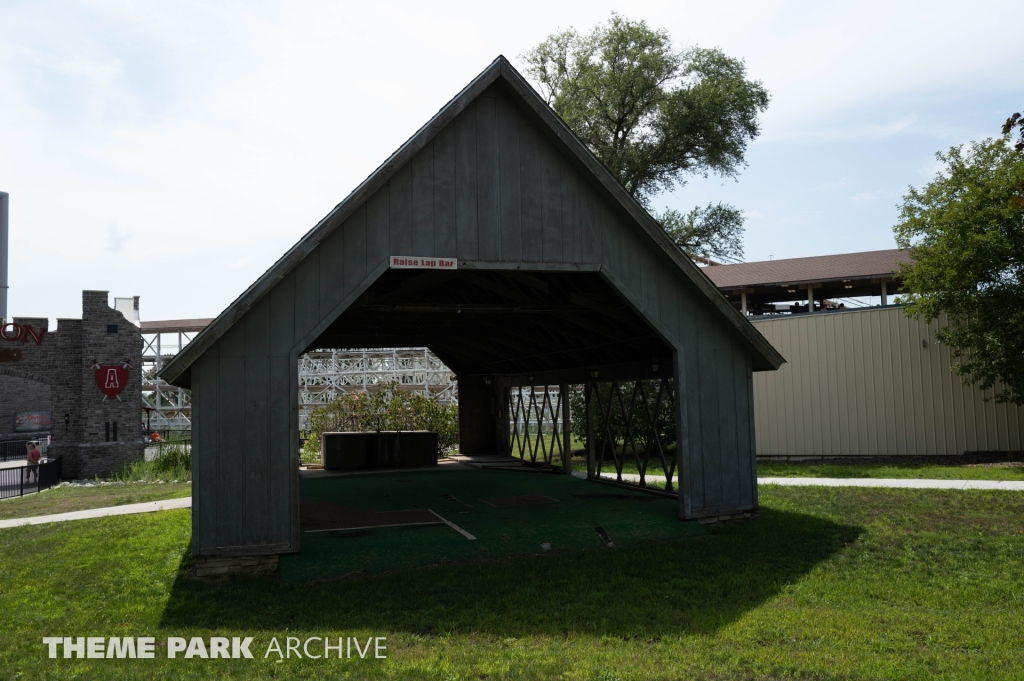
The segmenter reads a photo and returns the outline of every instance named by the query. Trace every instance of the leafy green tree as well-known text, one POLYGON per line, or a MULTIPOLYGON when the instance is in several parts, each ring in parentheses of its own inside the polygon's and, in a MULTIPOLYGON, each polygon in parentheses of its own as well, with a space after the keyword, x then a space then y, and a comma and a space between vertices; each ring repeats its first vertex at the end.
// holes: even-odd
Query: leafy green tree
MULTIPOLYGON (((676 51, 666 30, 652 30, 644 21, 632 22, 614 13, 609 21, 585 35, 571 29, 552 35, 524 56, 527 74, 539 84, 550 105, 632 196, 647 207, 655 194, 684 184, 687 174, 735 176, 743 165, 747 143, 760 133, 758 114, 766 109, 770 97, 759 81, 747 80, 744 62, 727 56, 720 50, 694 47, 676 51)), ((728 206, 718 206, 708 220, 699 208, 692 221, 702 227, 690 235, 701 234, 720 226, 727 231, 715 233, 712 243, 727 245, 724 251, 705 246, 697 250, 720 255, 739 252, 743 223, 738 211, 728 206), (723 222, 720 218, 727 214, 733 219, 723 222)))
POLYGON ((1012 135, 1015 127, 1019 129, 1020 137, 1014 147, 1016 151, 1024 151, 1024 114, 1018 112, 1013 114, 1007 119, 1002 128, 1002 135, 1012 135))
POLYGON ((685 215, 675 210, 667 210, 657 218, 668 234, 683 251, 693 259, 739 259, 743 257, 742 243, 743 225, 744 219, 741 211, 727 204, 718 203, 714 205, 710 204, 705 208, 696 207, 685 215))
POLYGON ((1024 269, 1024 155, 1013 148, 1008 134, 999 138, 958 146, 936 156, 946 167, 922 190, 911 188, 903 200, 899 222, 894 228, 898 247, 911 249, 912 262, 902 267, 901 274, 908 293, 901 298, 910 315, 931 321, 946 313, 949 323, 937 333, 937 339, 950 347, 958 361, 954 368, 967 384, 978 383, 982 389, 996 388, 995 401, 1024 404, 1024 269))

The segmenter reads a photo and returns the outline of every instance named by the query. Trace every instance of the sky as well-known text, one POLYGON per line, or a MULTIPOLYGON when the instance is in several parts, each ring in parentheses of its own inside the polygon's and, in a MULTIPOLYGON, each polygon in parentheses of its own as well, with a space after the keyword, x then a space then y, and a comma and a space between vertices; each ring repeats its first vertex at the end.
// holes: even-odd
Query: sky
POLYGON ((522 1, 514 3, 177 2, 61 2, 0 0, 0 191, 10 192, 10 316, 79 318, 82 289, 109 290, 112 296, 140 296, 142 320, 214 317, 500 53, 521 66, 520 55, 560 28, 588 30, 615 12, 669 32, 678 46, 717 47, 746 63, 749 77, 761 81, 772 99, 738 178, 697 177, 652 201, 655 208, 686 209, 724 200, 745 211, 745 260, 750 261, 894 248, 892 228, 907 187, 924 185, 940 170, 935 152, 997 134, 1008 114, 1024 109, 1020 74, 1024 65, 1024 2, 682 2, 522 1))

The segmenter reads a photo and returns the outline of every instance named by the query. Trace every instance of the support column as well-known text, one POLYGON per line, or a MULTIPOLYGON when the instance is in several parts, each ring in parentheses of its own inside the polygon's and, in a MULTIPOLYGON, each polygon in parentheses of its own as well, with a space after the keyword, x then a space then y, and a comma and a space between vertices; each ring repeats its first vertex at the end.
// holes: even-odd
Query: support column
POLYGON ((883 280, 881 283, 881 303, 882 307, 887 306, 887 282, 883 280))
POLYGON ((499 433, 498 453, 508 456, 512 456, 510 441, 510 412, 509 391, 508 386, 503 377, 502 380, 496 382, 498 394, 498 420, 497 429, 499 433))
POLYGON ((477 376, 458 376, 459 388, 459 450, 461 454, 469 455, 482 454, 496 454, 503 450, 495 440, 496 427, 491 398, 492 386, 487 384, 484 378, 477 376))
POLYGON ((586 422, 587 458, 587 479, 594 479, 596 476, 596 464, 594 434, 593 404, 592 393, 594 387, 594 383, 586 383, 585 388, 586 422))
POLYGON ((562 412, 563 460, 563 466, 565 474, 571 474, 572 470, 571 457, 571 444, 570 421, 569 386, 565 384, 559 385, 560 395, 562 395, 562 412))
POLYGON ((807 285, 808 307, 808 312, 810 313, 814 311, 814 300, 813 285, 807 285))
POLYGON ((742 314, 747 315, 747 295, 744 289, 741 293, 741 310, 742 314))
POLYGON ((684 353, 683 347, 677 346, 673 352, 674 396, 673 405, 675 410, 676 422, 676 467, 677 473, 679 502, 677 516, 682 519, 686 519, 692 515, 692 506, 691 489, 694 483, 691 479, 690 446, 688 439, 689 430, 688 426, 687 393, 684 353))

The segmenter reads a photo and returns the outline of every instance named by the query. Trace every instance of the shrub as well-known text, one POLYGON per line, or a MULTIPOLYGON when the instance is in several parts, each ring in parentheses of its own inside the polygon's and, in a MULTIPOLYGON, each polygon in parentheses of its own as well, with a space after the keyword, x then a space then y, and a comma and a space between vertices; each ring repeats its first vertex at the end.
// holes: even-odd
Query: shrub
POLYGON ((143 458, 124 466, 122 470, 112 475, 112 480, 122 482, 170 480, 186 481, 191 479, 191 467, 192 461, 190 444, 186 442, 170 442, 161 446, 159 453, 154 459, 147 461, 143 458))
POLYGON ((428 430, 438 433, 438 455, 443 456, 458 445, 458 405, 444 405, 432 397, 405 389, 396 380, 381 386, 373 392, 365 391, 346 393, 324 406, 315 408, 309 416, 310 428, 301 459, 309 461, 320 455, 320 435, 325 432, 428 430))

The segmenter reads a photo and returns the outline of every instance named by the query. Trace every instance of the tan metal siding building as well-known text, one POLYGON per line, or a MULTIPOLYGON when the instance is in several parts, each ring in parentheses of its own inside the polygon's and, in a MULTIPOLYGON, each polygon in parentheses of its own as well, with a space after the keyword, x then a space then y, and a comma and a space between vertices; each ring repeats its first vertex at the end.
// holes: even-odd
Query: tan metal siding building
POLYGON ((776 372, 756 372, 753 377, 757 456, 957 455, 973 451, 1022 451, 1024 408, 984 400, 985 395, 976 386, 965 386, 951 370, 951 350, 935 342, 935 332, 946 320, 927 325, 906 316, 901 306, 844 312, 752 319, 756 327, 788 361, 776 372))

